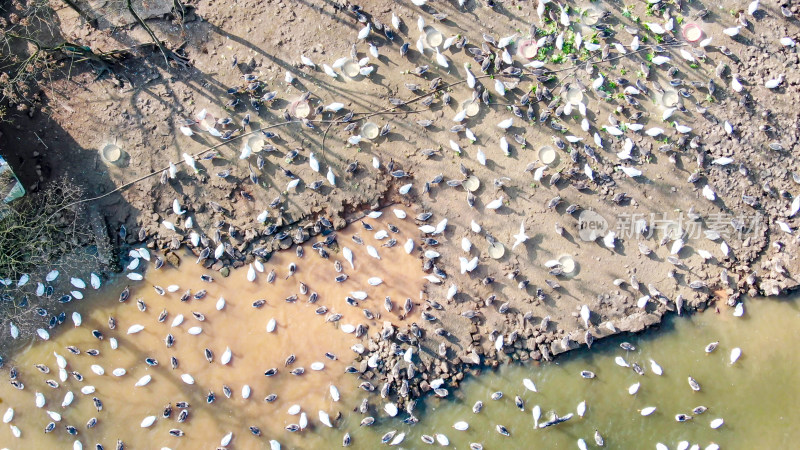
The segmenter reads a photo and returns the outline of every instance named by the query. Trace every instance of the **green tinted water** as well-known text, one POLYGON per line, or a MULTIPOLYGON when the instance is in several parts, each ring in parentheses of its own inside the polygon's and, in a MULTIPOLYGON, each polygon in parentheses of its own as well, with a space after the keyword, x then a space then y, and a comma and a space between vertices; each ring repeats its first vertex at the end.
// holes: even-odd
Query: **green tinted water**
POLYGON ((800 304, 795 300, 752 300, 743 318, 733 318, 728 310, 717 315, 713 310, 690 317, 669 319, 660 331, 611 339, 593 346, 592 350, 575 352, 552 363, 508 367, 467 381, 457 399, 445 400, 429 399, 420 414, 422 422, 412 427, 393 421, 366 429, 353 426, 351 432, 360 449, 373 447, 383 433, 395 429, 407 433, 403 446, 414 448, 426 445, 419 439, 422 434, 444 433, 455 448, 467 448, 470 442, 480 442, 487 448, 577 448, 577 439, 582 438, 594 449, 594 431, 599 430, 609 448, 654 448, 659 441, 674 450, 682 440, 705 447, 713 442, 724 448, 793 448, 800 437, 800 411, 797 407, 800 397, 797 386, 800 362, 794 346, 800 335, 800 304), (545 429, 534 429, 531 411, 534 405, 540 405, 544 422, 555 410, 561 417, 571 412, 576 415, 569 422, 545 429), (643 377, 614 363, 615 356, 622 356, 630 364, 637 362, 645 371, 643 377), (682 424, 675 420, 676 413, 692 414, 691 410, 701 404, 709 410, 682 424), (728 363, 733 347, 742 348, 742 356, 734 365, 728 363), (657 376, 650 369, 650 357, 663 367, 663 376, 657 376), (538 393, 527 391, 522 384, 524 377, 534 380, 538 393), (687 383, 690 375, 702 385, 700 392, 694 392, 687 383), (509 438, 495 432, 496 424, 503 424, 512 433, 509 438), (576 406, 584 400, 588 408, 583 419, 576 414, 576 406), (456 431, 452 425, 460 420, 470 423, 468 431, 456 431), (628 353, 618 346, 623 340, 632 343, 637 349, 628 353), (648 406, 656 406, 656 412, 645 418, 638 411, 648 406), (482 413, 473 414, 472 406, 478 399, 485 404, 482 413), (525 401, 525 412, 520 411, 513 402, 517 394, 525 401), (596 379, 583 379, 579 374, 583 369, 596 372, 596 379), (718 340, 720 346, 712 353, 706 354, 705 345, 718 340), (718 429, 709 428, 710 421, 723 418, 725 423, 718 429), (638 394, 629 395, 628 386, 641 382, 638 394), (502 400, 494 401, 489 398, 496 390, 504 393, 502 400))

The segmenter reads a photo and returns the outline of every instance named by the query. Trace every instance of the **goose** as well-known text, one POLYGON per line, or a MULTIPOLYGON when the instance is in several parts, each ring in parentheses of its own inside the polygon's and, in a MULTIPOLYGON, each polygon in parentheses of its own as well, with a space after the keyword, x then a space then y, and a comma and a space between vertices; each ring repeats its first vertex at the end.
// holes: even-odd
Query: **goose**
POLYGON ((661 376, 663 374, 663 370, 661 366, 652 359, 650 359, 651 371, 657 375, 661 376))

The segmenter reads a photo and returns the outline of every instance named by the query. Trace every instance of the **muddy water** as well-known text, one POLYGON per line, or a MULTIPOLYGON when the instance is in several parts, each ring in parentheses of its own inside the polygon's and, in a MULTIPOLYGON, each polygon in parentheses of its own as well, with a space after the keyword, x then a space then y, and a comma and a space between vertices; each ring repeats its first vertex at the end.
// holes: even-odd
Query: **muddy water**
MULTIPOLYGON (((300 417, 287 414, 289 407, 298 404, 307 415, 311 430, 323 428, 318 413, 321 409, 334 418, 339 413, 346 414, 362 397, 356 376, 344 372, 354 355, 351 345, 367 342, 343 331, 343 325, 367 324, 369 335, 381 329, 385 319, 400 324, 401 305, 408 297, 419 305, 423 274, 417 256, 404 252, 406 238, 419 235, 411 219, 399 220, 388 210, 381 219, 367 219, 376 229, 368 232, 359 223, 337 233, 339 244, 354 250, 354 270, 337 249, 330 249, 330 259, 323 259, 306 243, 302 259, 293 249, 275 254, 253 283, 246 281, 247 268, 233 271, 228 279, 202 269, 188 253, 179 269, 148 270, 144 281, 131 283, 131 297, 126 303, 118 303, 118 294, 128 280, 124 279, 100 292, 101 298, 87 299, 75 305, 83 315, 83 324, 74 328, 69 320, 48 342, 36 341, 13 358, 26 389, 19 391, 4 382, 0 388, 0 412, 15 408, 13 423, 22 431, 21 439, 14 438, 8 425, 0 426, 0 445, 22 448, 69 447, 77 437, 87 449, 99 443, 111 449, 120 438, 127 448, 215 448, 227 432, 235 433, 230 448, 254 448, 267 445, 268 439, 277 439, 285 446, 322 446, 337 431, 289 433, 284 426, 300 422, 300 417), (59 378, 54 351, 68 359, 67 370, 83 374, 83 383, 71 377, 54 390, 44 380, 59 378), (390 223, 399 227, 400 233, 389 232, 399 243, 393 248, 383 248, 373 234, 390 223), (364 291, 369 295, 357 308, 344 303, 351 291, 364 291), (59 412, 63 418, 52 433, 43 433, 50 420, 45 411, 59 412), (354 233, 378 250, 381 260, 368 256, 365 246, 351 240, 354 233), (186 289, 207 291, 206 297, 183 302, 179 299, 186 289), (176 402, 189 402, 189 419, 178 424, 176 402), (344 283, 335 282, 334 260, 340 261, 349 277, 344 283), (178 291, 159 296, 153 286, 165 287, 179 285, 178 291), (44 409, 35 408, 34 392, 42 392, 46 398, 44 409), (154 425, 146 429, 139 426, 144 418, 152 415, 159 416, 154 425), (73 392, 76 400, 67 408, 60 406, 68 390, 73 392), (341 391, 341 401, 333 401, 329 388, 332 383, 341 391), (174 407, 171 419, 163 419, 161 412, 169 402, 174 407), (231 362, 224 366, 220 359, 228 346, 232 352, 231 362), (145 387, 133 386, 145 374, 153 378, 145 387), (65 431, 65 424, 76 426, 79 434, 74 438, 65 431), (383 307, 387 295, 396 306, 390 314, 383 307), (144 330, 134 335, 126 332, 134 324, 144 325, 144 330), (41 374, 33 365, 39 363, 49 366, 50 374, 41 374), (174 347, 167 348, 164 340, 169 332, 175 337, 174 347), (380 277, 384 282, 376 287, 366 283, 370 277, 380 277), (263 437, 251 436, 248 426, 260 427, 263 437), (344 315, 339 322, 325 322, 333 312, 344 315), (361 308, 368 309, 381 318, 367 320, 361 308), (265 329, 271 318, 277 321, 276 331, 270 333, 265 329), (90 384, 96 393, 84 396, 79 389, 90 384), (182 374, 190 374, 196 382, 191 386, 182 381, 182 374), (244 400, 241 388, 249 384, 252 396, 244 400), (103 411, 97 411, 91 397, 102 399, 103 411), (287 278, 289 263, 297 264, 297 273, 287 278), (71 345, 81 349, 81 355, 72 355, 65 347, 71 345), (266 274, 275 269, 276 281, 269 285, 266 274), (278 375, 265 378, 264 371, 277 367, 278 375), (106 374, 97 376, 90 366, 100 365, 106 374), (98 425, 88 430, 85 423, 96 416, 98 425), (169 436, 170 429, 181 429, 184 437, 169 436), (171 326, 178 314, 186 317, 181 325, 171 326), (296 362, 285 368, 285 359, 293 353, 296 362), (307 302, 313 291, 320 297, 314 305, 307 302), (166 308, 169 316, 160 324, 157 317, 166 308), (213 283, 200 280, 202 274, 214 275, 213 283), (268 301, 260 309, 252 306, 259 298, 268 301), (95 328, 105 336, 100 341, 90 333, 95 328), (324 363, 323 371, 311 370, 314 362, 324 363), (145 358, 156 358, 158 366, 145 365, 145 358), (119 378, 111 372, 122 367, 127 373, 119 378), (170 360, 174 355, 178 360, 179 368, 172 370, 170 360), (304 367, 304 375, 291 375, 290 370, 304 367), (188 334, 191 327, 202 327, 200 335, 188 334), (214 358, 209 364, 203 350, 210 349, 214 358), (222 296, 226 300, 221 312, 215 306, 222 296), (213 403, 206 403, 209 390, 217 397, 213 403), (270 403, 263 399, 274 392, 278 399, 270 403), (300 282, 307 284, 308 294, 300 294, 300 282), (231 399, 224 397, 223 386, 231 388, 231 399), (116 329, 109 329, 109 316, 116 319, 116 329), (118 350, 111 349, 110 338, 117 338, 118 350), (100 350, 100 356, 86 355, 88 349, 100 350), (316 314, 318 307, 328 307, 328 314, 316 314), (143 313, 136 304, 139 298, 147 307, 143 313), (203 322, 193 316, 193 311, 205 315, 203 322), (299 296, 295 303, 284 301, 291 295, 299 296), (326 356, 326 352, 338 356, 336 361, 326 356)), ((417 307, 405 321, 417 319, 417 307)))
POLYGON ((581 437, 594 448, 593 433, 599 429, 609 448, 654 448, 658 441, 676 449, 681 440, 705 446, 713 442, 724 448, 791 448, 800 435, 795 426, 800 420, 800 392, 794 388, 800 363, 792 344, 800 338, 800 303, 796 300, 752 300, 743 319, 733 318, 728 310, 668 320, 660 331, 597 342, 592 349, 560 357, 556 363, 508 367, 469 380, 447 400, 428 399, 417 407, 421 423, 410 427, 375 410, 382 401, 357 389, 358 379, 343 373, 357 338, 340 330, 344 324, 367 324, 374 333, 386 319, 401 323, 399 316, 382 312, 383 297, 388 295, 398 304, 408 297, 419 302, 422 275, 417 257, 406 255, 401 246, 407 236, 417 236, 413 223, 389 218, 369 221, 381 230, 389 222, 401 227, 396 248, 384 249, 359 224, 339 233, 339 242, 355 251, 355 270, 335 251, 324 261, 306 244, 303 259, 291 251, 274 255, 265 271, 276 270, 278 280, 269 285, 261 272, 254 283, 246 282, 246 269, 208 283, 199 280, 204 271, 187 255, 180 269, 148 270, 145 282, 134 284, 130 301, 118 303, 119 285, 102 291, 101 298, 82 301, 83 326, 54 333, 51 341, 33 343, 14 357, 26 390, 18 391, 5 382, 0 387, 0 413, 13 406, 15 415, 11 423, 23 431, 20 439, 12 438, 9 426, 0 426, 0 446, 15 448, 68 448, 75 438, 66 434, 64 424, 76 426, 85 449, 99 443, 110 449, 121 438, 128 448, 215 448, 226 433, 234 432, 229 448, 264 448, 272 438, 287 448, 337 448, 348 431, 354 448, 376 448, 383 434, 394 429, 406 433, 404 448, 422 448, 421 434, 443 433, 455 448, 466 448, 470 442, 480 442, 487 448, 506 446, 537 448, 574 448, 581 437), (586 414, 554 427, 534 430, 531 409, 539 404, 544 422, 554 413, 574 413, 580 401, 586 401, 586 414), (67 357, 69 369, 85 375, 82 383, 71 378, 55 390, 43 384, 46 379, 59 379, 53 351, 67 357), (361 306, 384 313, 380 320, 366 320, 360 309, 344 304, 344 297, 356 289, 370 294, 361 306), (291 434, 283 427, 301 420, 286 413, 295 403, 308 414, 309 430, 291 434), (189 401, 189 419, 178 424, 176 408, 171 419, 160 418, 164 406, 189 401), (363 416, 352 409, 368 396, 372 405, 370 413, 379 419, 373 427, 359 427, 363 416), (307 294, 291 304, 283 299, 298 292, 301 281, 320 296, 316 305, 307 304, 307 294), (375 260, 350 238, 355 232, 379 250, 382 260, 375 260), (710 409, 686 423, 677 423, 673 417, 702 404, 710 409), (340 323, 328 323, 313 311, 321 305, 344 315, 340 323), (54 432, 44 434, 48 409, 64 416, 54 432), (182 302, 178 299, 185 289, 209 291, 205 299, 182 302), (616 355, 645 368, 644 376, 614 364, 616 355), (350 277, 345 283, 335 283, 333 261, 339 259, 350 277), (333 430, 322 425, 318 417, 320 409, 334 417, 343 414, 333 430), (151 285, 165 286, 180 285, 178 292, 158 296, 151 285), (33 405, 35 391, 44 393, 48 403, 40 410, 33 405), (68 389, 77 395, 73 405, 62 409, 61 402, 68 389), (728 360, 733 347, 740 347, 744 355, 732 366, 728 360), (227 346, 234 352, 230 364, 222 365, 219 360, 227 346), (159 416, 152 428, 139 428, 143 417, 159 416), (701 384, 701 392, 692 392, 686 380, 691 375, 701 384), (533 379, 539 392, 525 391, 521 379, 533 379), (276 332, 267 334, 265 326, 272 317, 279 323, 276 332), (663 377, 652 373, 649 359, 663 366, 663 377), (167 332, 175 335, 175 345, 168 350, 163 342, 167 332), (146 387, 133 387, 144 374, 154 378, 146 387), (706 355, 704 347, 715 340, 721 342, 715 352, 706 355), (480 399, 486 405, 480 414, 472 414, 472 405, 480 399), (146 326, 139 334, 125 334, 133 323, 146 326), (342 399, 334 403, 329 385, 338 386, 342 399), (52 372, 44 376, 32 364, 45 363, 52 372), (468 421, 469 431, 455 431, 454 422, 468 421), (96 386, 96 394, 84 395, 78 391, 86 385, 96 386), (502 423, 512 434, 503 438, 494 429, 502 423), (715 430, 708 426, 713 419, 724 418, 724 426, 715 430), (291 261, 299 266, 296 275, 285 279, 291 261), (365 281, 376 275, 384 284, 373 288, 365 281), (187 317, 182 325, 170 327, 177 313, 187 317), (525 401, 524 413, 513 404, 516 394, 525 401), (197 383, 187 386, 179 375, 191 374, 197 383), (649 405, 658 409, 645 418, 638 412, 649 405), (241 390, 246 383, 252 389, 251 397, 243 400, 241 390), (597 374, 591 381, 578 376, 583 369, 597 374), (629 353, 618 347, 625 340, 637 348, 629 353), (275 366, 280 373, 267 379, 262 372, 275 366), (76 345, 83 353, 74 357, 64 347, 76 345), (259 426, 264 436, 251 436, 248 426, 259 426), (164 307, 170 312, 164 324, 156 321, 164 307), (311 371, 311 362, 324 362, 324 371, 311 371), (103 366, 106 375, 93 374, 91 364, 103 366), (104 401, 99 413, 92 403, 93 395, 104 401), (179 358, 179 369, 170 369, 169 356, 179 358), (215 305, 220 297, 227 299, 225 308, 217 312, 215 305), (169 429, 182 429, 184 437, 169 437, 169 429), (188 335, 189 327, 203 327, 200 336, 188 335), (294 365, 283 367, 289 353, 297 356, 294 365), (142 362, 151 356, 160 364, 151 368, 142 362), (301 366, 307 372, 295 377, 288 371, 301 366), (642 383, 636 395, 628 394, 628 386, 642 383), (122 378, 110 374, 117 367, 128 371, 122 378), (104 332, 102 342, 91 335, 92 328, 104 332), (259 298, 268 300, 260 310, 251 306, 259 298), (135 303, 141 297, 148 309, 141 313, 135 303), (213 351, 213 363, 206 362, 203 349, 213 351), (108 316, 117 319, 116 330, 108 329, 108 316), (84 354, 91 347, 101 351, 97 358, 84 354), (224 398, 223 385, 231 387, 232 399, 224 398), (210 389, 217 397, 211 405, 205 401, 210 389), (99 424, 90 430, 85 425, 92 416, 99 424), (206 315, 202 323, 192 316, 192 310, 206 315), (272 392, 279 396, 272 404, 263 399, 272 392), (110 349, 111 336, 120 342, 117 350, 110 349), (501 401, 489 399, 497 391, 504 392, 501 401), (338 361, 326 358, 325 351, 339 355, 338 361))
POLYGON ((659 441, 674 450, 682 440, 705 447, 714 442, 724 449, 795 448, 800 435, 797 425, 800 421, 800 391, 796 387, 800 365, 795 344, 800 338, 800 297, 789 300, 751 300, 744 318, 733 318, 727 310, 718 315, 711 311, 688 318, 670 319, 659 331, 596 343, 590 351, 573 352, 555 363, 508 367, 465 382, 459 399, 448 400, 427 400, 421 424, 409 427, 395 421, 365 430, 357 430, 353 437, 361 449, 376 445, 383 433, 394 430, 406 432, 406 448, 425 447, 419 437, 423 434, 444 433, 455 448, 467 448, 470 442, 480 442, 487 448, 577 448, 577 439, 582 438, 594 449, 594 430, 601 432, 607 448, 654 449, 659 441), (549 419, 553 410, 561 416, 571 412, 576 417, 555 427, 533 430, 532 408, 538 404, 542 411, 542 421, 549 419), (620 355, 631 365, 636 362, 646 370, 642 376, 613 362, 620 355), (742 348, 742 356, 733 366, 729 362, 730 352, 735 347, 742 348), (535 382, 538 393, 526 391, 521 382, 526 377, 535 382), (650 358, 663 367, 663 376, 657 376, 650 369, 650 358), (692 391, 686 379, 693 376, 702 385, 699 392, 692 391), (503 437, 494 430, 498 423, 506 426, 512 437, 503 437), (452 425, 459 421, 468 421, 469 431, 456 431, 452 425), (583 369, 593 371, 597 377, 589 381, 578 376, 583 369), (678 413, 692 414, 692 421, 680 423, 674 419, 678 413), (575 411, 580 401, 586 401, 587 409, 583 419, 575 411), (638 411, 648 406, 656 406, 656 412, 643 418, 638 411), (633 344, 637 349, 628 353, 618 346, 623 340, 633 344), (525 401, 525 412, 520 411, 513 402, 517 394, 525 401), (485 405, 481 414, 473 414, 472 406, 480 399, 485 405), (725 420, 721 428, 711 429, 708 424, 717 417, 725 420), (694 416, 691 409, 701 405, 710 408, 704 414, 694 416), (706 355, 705 345, 719 340, 719 348, 706 355), (628 387, 637 382, 641 383, 637 395, 629 395, 628 387), (494 401, 489 398, 496 390, 505 393, 501 400, 494 401))

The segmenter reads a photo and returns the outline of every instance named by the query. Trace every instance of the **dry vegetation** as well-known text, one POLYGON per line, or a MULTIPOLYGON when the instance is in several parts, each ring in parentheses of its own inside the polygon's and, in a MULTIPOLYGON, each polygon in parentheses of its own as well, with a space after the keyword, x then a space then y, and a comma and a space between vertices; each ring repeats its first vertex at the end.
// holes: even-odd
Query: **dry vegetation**
MULTIPOLYGON (((45 306, 58 300, 50 291, 41 296, 37 295, 38 280, 44 281, 44 276, 51 270, 58 270, 67 277, 78 269, 77 265, 85 261, 84 255, 93 258, 90 245, 95 241, 90 229, 85 224, 83 205, 75 202, 82 197, 83 191, 70 180, 62 179, 51 182, 46 189, 34 194, 30 194, 12 203, 7 215, 0 220, 0 299, 0 324, 12 317, 21 324, 40 322, 43 317, 37 317, 32 307, 45 306), (29 281, 20 283, 25 275, 29 276, 29 281)), ((26 331, 31 327, 22 326, 26 331)))

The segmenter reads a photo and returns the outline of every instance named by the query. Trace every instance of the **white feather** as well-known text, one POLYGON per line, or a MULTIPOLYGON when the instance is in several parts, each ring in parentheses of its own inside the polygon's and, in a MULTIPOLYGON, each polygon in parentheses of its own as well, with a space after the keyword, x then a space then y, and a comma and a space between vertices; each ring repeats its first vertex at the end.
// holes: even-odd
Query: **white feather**
POLYGON ((775 222, 783 232, 790 234, 792 234, 792 230, 790 226, 785 222, 776 220, 775 222))
POLYGON ((436 51, 436 60, 438 65, 444 68, 448 68, 449 64, 446 57, 440 53, 440 52, 437 46, 436 51))
POLYGON ((301 54, 301 57, 300 57, 302 64, 303 64, 312 68, 315 68, 316 66, 311 59, 301 54))
POLYGON ((366 248, 368 254, 372 257, 376 259, 381 259, 378 253, 376 248, 370 245, 367 245, 366 248))
POLYGON ((533 176, 534 181, 538 182, 542 179, 544 172, 547 168, 549 166, 541 166, 534 171, 534 178, 533 176))
POLYGON ((731 87, 736 93, 742 92, 743 88, 742 84, 739 80, 737 75, 733 75, 731 78, 731 87))
POLYGON ((453 284, 452 283, 448 289, 446 296, 446 299, 449 300, 453 299, 456 294, 458 293, 458 289, 457 285, 453 284))
POLYGON ((649 22, 645 24, 649 29, 649 30, 655 34, 663 34, 667 31, 660 24, 656 23, 649 22))
POLYGON ((436 225, 434 232, 432 234, 436 235, 437 234, 441 234, 445 229, 447 225, 448 221, 446 218, 442 220, 436 225))
POLYGON ((796 215, 800 209, 800 194, 793 199, 793 200, 791 204, 789 213, 787 215, 788 217, 792 217, 796 215))
POLYGON ((416 42, 416 47, 420 54, 424 54, 424 48, 425 48, 423 39, 421 36, 416 42))
POLYGON ((608 248, 612 249, 615 247, 615 243, 616 233, 612 231, 608 231, 610 232, 607 232, 603 239, 604 245, 608 248))
POLYGON ((527 378, 526 378, 524 379, 523 380, 523 384, 526 389, 531 391, 534 392, 538 392, 536 387, 534 383, 531 379, 527 378))
POLYGON ((656 65, 661 65, 671 60, 670 59, 669 57, 659 55, 652 58, 652 63, 656 65))
POLYGON ((756 11, 758 10, 759 6, 759 0, 753 0, 748 6, 748 14, 752 16, 753 16, 756 11))
POLYGON ((247 281, 252 282, 254 282, 256 278, 256 273, 252 264, 250 264, 248 268, 246 278, 247 276, 247 281))
POLYGON ((137 387, 147 386, 147 382, 148 383, 154 378, 150 375, 146 375, 138 379, 138 381, 133 385, 137 387))
POLYGON ((723 33, 731 37, 733 37, 739 34, 741 27, 742 26, 734 26, 736 27, 732 27, 724 29, 723 28, 723 33))
POLYGON ((230 348, 226 346, 226 348, 223 354, 222 354, 220 362, 224 365, 227 365, 231 360, 232 356, 232 352, 230 348))
POLYGON ((479 147, 476 154, 476 158, 481 165, 485 166, 486 164, 486 157, 483 151, 479 147))
POLYGON ((496 210, 502 207, 503 203, 504 196, 501 196, 497 199, 492 201, 486 205, 486 209, 496 210))
POLYGON ((178 200, 179 199, 174 199, 173 202, 173 212, 177 215, 181 215, 185 213, 186 211, 182 209, 178 200))
POLYGON ((652 127, 654 128, 649 128, 643 133, 651 137, 655 137, 664 132, 664 128, 652 127))
POLYGON ((506 156, 510 156, 510 151, 508 142, 505 136, 502 136, 499 143, 501 149, 506 156))
POLYGON ((405 250, 407 254, 411 254, 414 248, 414 242, 413 240, 409 238, 404 245, 404 250, 405 250))
POLYGON ((186 153, 183 153, 182 155, 186 164, 190 167, 196 172, 199 170, 196 167, 196 165, 194 157, 186 153))
POLYGON ((336 178, 334 173, 330 167, 328 169, 327 175, 326 177, 331 186, 336 186, 336 178))
POLYGON ((101 281, 98 275, 94 273, 90 273, 90 282, 93 288, 95 289, 99 289, 101 285, 101 281))
POLYGON ((473 220, 472 220, 470 225, 471 229, 474 233, 480 233, 481 231, 481 227, 478 223, 473 220))
POLYGON ((782 74, 777 77, 778 78, 771 79, 765 82, 765 87, 769 89, 774 89, 778 87, 782 84, 784 75, 782 74))
POLYGON ((329 76, 333 78, 337 78, 339 76, 338 75, 331 67, 326 64, 323 64, 323 71, 329 76))
POLYGON ((620 169, 629 177, 634 178, 632 177, 637 177, 642 175, 642 172, 636 168, 630 167, 621 166, 620 169))
POLYGON ((732 350, 730 356, 730 364, 734 364, 740 357, 742 353, 741 349, 737 347, 733 349, 732 350))
POLYGON ((494 87, 496 92, 501 96, 505 96, 506 90, 505 91, 505 86, 500 79, 495 79, 494 87))
POLYGON ((705 185, 702 190, 702 195, 707 199, 710 201, 714 201, 716 199, 716 195, 712 188, 708 185, 705 185))
POLYGON ((472 89, 475 87, 476 81, 475 77, 469 69, 469 65, 468 63, 464 63, 464 67, 466 74, 467 78, 467 84, 470 89, 472 89))

